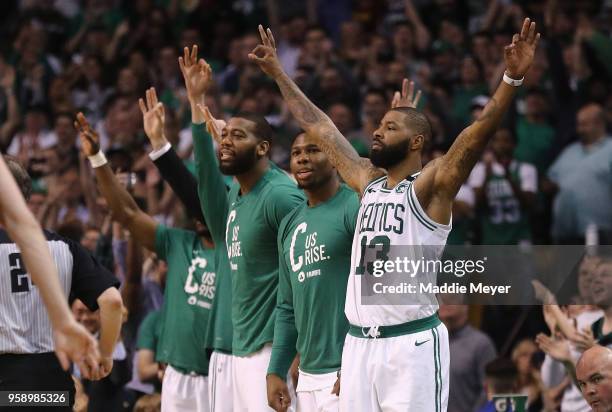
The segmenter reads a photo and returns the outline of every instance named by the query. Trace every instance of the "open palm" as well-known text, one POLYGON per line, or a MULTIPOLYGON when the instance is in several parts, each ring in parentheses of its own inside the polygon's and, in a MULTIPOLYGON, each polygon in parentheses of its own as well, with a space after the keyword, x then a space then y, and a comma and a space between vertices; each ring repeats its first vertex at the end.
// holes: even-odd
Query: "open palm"
POLYGON ((184 56, 179 58, 179 66, 185 80, 185 83, 188 95, 190 99, 197 99, 203 96, 210 84, 212 77, 212 70, 203 58, 198 60, 198 45, 193 45, 191 52, 186 46, 184 49, 184 56))
POLYGON ((504 58, 506 65, 507 74, 514 79, 519 79, 523 78, 533 61, 537 44, 541 35, 536 32, 536 26, 535 22, 531 22, 529 18, 525 18, 520 34, 514 34, 511 44, 505 47, 504 52, 504 58))
POLYGON ((165 111, 162 103, 158 101, 155 89, 151 88, 146 91, 146 105, 143 99, 139 99, 139 104, 143 117, 143 124, 145 132, 155 149, 159 145, 165 143, 164 131, 165 111))

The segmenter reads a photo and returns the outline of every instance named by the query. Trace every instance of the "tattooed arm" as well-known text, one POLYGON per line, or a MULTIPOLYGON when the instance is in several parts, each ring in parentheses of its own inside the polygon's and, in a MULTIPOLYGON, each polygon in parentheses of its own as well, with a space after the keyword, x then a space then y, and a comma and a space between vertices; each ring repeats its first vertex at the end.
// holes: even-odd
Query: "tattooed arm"
POLYGON ((285 101, 293 115, 305 132, 316 140, 322 151, 326 153, 346 183, 360 194, 372 179, 382 175, 384 171, 373 166, 368 158, 361 158, 349 142, 336 127, 328 116, 311 102, 283 70, 277 57, 274 39, 270 30, 266 33, 260 24, 259 31, 263 44, 258 46, 249 54, 249 58, 257 63, 266 74, 276 81, 285 101))
MULTIPOLYGON (((514 96, 516 88, 502 81, 498 87, 494 95, 485 107, 480 117, 460 133, 453 144, 445 155, 425 167, 420 178, 415 181, 415 190, 419 201, 431 218, 437 222, 448 223, 453 200, 462 185, 467 179, 474 166, 480 158, 492 134, 498 127, 514 96)), ((520 34, 515 34, 511 44, 505 47, 504 58, 506 65, 506 74, 513 79, 522 79, 532 63, 537 43, 540 36, 536 31, 535 23, 526 18, 520 34)))

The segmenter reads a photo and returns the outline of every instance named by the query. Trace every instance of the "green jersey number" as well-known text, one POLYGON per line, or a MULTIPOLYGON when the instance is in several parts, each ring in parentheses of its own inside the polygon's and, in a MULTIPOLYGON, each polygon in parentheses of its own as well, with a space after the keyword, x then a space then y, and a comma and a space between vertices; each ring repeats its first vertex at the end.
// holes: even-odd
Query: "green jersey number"
POLYGON ((385 262, 388 260, 388 254, 390 250, 390 240, 388 236, 384 235, 379 235, 372 238, 368 245, 367 235, 363 235, 361 239, 360 261, 355 270, 355 275, 363 275, 367 269, 368 273, 373 274, 373 261, 365 263, 365 257, 367 249, 376 249, 376 259, 385 262))
POLYGON ((503 199, 493 199, 489 200, 490 215, 490 219, 493 224, 512 223, 517 223, 521 217, 520 206, 518 202, 515 198, 507 198, 503 199))

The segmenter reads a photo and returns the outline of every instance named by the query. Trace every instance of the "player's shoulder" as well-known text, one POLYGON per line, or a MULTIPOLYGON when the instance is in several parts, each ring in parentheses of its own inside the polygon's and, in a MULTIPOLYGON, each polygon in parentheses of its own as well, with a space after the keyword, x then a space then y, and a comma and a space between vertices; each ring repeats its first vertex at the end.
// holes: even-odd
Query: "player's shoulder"
POLYGON ((280 239, 284 239, 287 233, 290 232, 293 227, 300 222, 303 214, 307 207, 307 203, 308 202, 304 201, 285 215, 282 219, 279 225, 278 235, 280 239))
POLYGON ((383 185, 386 181, 387 176, 388 175, 384 174, 382 175, 376 176, 371 179, 365 187, 363 192, 364 194, 368 193, 372 192, 368 190, 374 189, 383 185))
POLYGON ((305 199, 303 193, 297 186, 295 182, 281 169, 276 166, 262 178, 266 179, 259 196, 269 202, 274 202, 279 201, 283 203, 292 198, 297 204, 305 199))
POLYGON ((346 184, 342 183, 340 187, 338 195, 336 197, 337 201, 341 203, 345 206, 345 210, 350 209, 354 207, 359 207, 360 202, 360 198, 358 193, 356 192, 346 184))
POLYGON ((192 242, 198 235, 193 231, 188 230, 179 228, 171 227, 161 224, 157 225, 157 231, 158 235, 162 235, 172 241, 188 242, 192 242))

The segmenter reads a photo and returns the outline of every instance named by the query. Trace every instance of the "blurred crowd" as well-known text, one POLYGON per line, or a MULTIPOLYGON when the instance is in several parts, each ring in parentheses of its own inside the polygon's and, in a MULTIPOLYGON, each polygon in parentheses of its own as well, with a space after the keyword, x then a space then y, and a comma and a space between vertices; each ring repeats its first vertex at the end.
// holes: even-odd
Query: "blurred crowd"
MULTIPOLYGON (((189 107, 177 60, 184 46, 196 45, 213 70, 215 86, 207 95, 207 105, 218 119, 244 110, 264 115, 277 132, 271 158, 286 169, 291 142, 299 132, 276 87, 246 56, 259 42, 255 25, 265 23, 272 27, 282 65, 309 97, 324 110, 362 156, 367 156, 372 135, 405 77, 411 79, 423 94, 418 108, 428 116, 434 133, 424 156, 427 161, 443 154, 463 128, 476 118, 499 83, 504 70, 503 51, 526 15, 537 21, 542 33, 541 46, 502 128, 495 133, 489 149, 457 196, 453 212, 453 230, 448 242, 456 244, 560 244, 609 243, 612 239, 612 2, 605 0, 566 1, 458 0, 54 0, 7 0, 0 2, 0 150, 21 160, 35 180, 30 206, 44 227, 79 241, 124 281, 123 293, 128 311, 137 307, 143 316, 129 317, 111 381, 84 388, 90 399, 89 410, 109 410, 109 400, 132 405, 137 395, 156 393, 162 369, 152 361, 144 366, 132 361, 138 328, 145 314, 160 308, 166 265, 153 256, 143 256, 109 215, 104 199, 97 193, 89 166, 81 154, 73 122, 76 111, 83 111, 101 136, 102 149, 145 211, 163 223, 181 227, 189 224, 182 206, 151 162, 137 100, 153 85, 166 109, 166 136, 189 167, 193 167, 189 107)), ((450 411, 475 411, 481 396, 486 363, 499 352, 513 359, 522 388, 534 400, 546 392, 536 361, 538 346, 533 338, 545 325, 539 309, 498 315, 504 321, 487 329, 493 340, 476 329, 463 330, 469 316, 461 311, 450 315, 468 343, 476 338, 478 359, 453 354, 451 326, 451 363, 460 358, 467 377, 455 393, 478 395, 454 402, 452 380, 450 411), (522 313, 538 314, 535 327, 514 335, 510 351, 506 336, 522 313)), ((95 316, 76 303, 75 314, 95 331, 95 316)), ((146 399, 142 410, 155 410, 156 398, 152 395, 146 399)), ((79 405, 87 410, 85 394, 79 405)))

